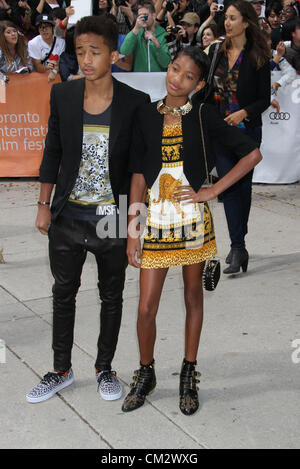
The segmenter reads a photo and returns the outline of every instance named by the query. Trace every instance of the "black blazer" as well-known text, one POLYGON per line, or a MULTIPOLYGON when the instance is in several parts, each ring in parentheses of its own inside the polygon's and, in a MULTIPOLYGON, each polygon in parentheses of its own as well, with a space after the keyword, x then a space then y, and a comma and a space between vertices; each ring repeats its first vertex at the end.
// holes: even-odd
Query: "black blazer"
MULTIPOLYGON (((85 78, 77 80, 56 84, 52 88, 50 100, 51 111, 49 121, 44 153, 40 169, 40 182, 57 184, 51 208, 53 221, 59 215, 69 197, 77 178, 82 155, 83 133, 83 113, 85 82, 85 78)), ((129 194, 130 180, 130 174, 128 168, 134 116, 139 106, 150 101, 149 96, 126 85, 113 78, 114 89, 109 139, 109 169, 111 185, 115 200, 118 205, 119 194, 129 194)))
MULTIPOLYGON (((157 111, 157 102, 140 106, 136 116, 134 128, 134 133, 129 170, 133 173, 142 173, 149 188, 153 185, 162 167, 162 137, 164 116, 157 111)), ((236 128, 228 125, 220 116, 212 104, 205 104, 202 109, 202 119, 209 172, 215 167, 215 158, 212 143, 216 140, 231 149, 237 160, 252 152, 257 146, 253 141, 236 128)), ((192 110, 186 115, 182 116, 183 147, 184 161, 184 172, 191 186, 197 192, 206 180, 206 171, 203 147, 200 128, 199 113, 199 106, 194 105, 192 110)))
MULTIPOLYGON (((240 65, 237 90, 237 97, 240 108, 246 110, 248 114, 248 118, 244 122, 246 127, 252 128, 257 127, 262 125, 261 114, 270 106, 271 86, 271 77, 270 64, 268 60, 259 70, 252 63, 249 52, 249 48, 246 44, 242 61, 240 65)), ((214 71, 215 72, 224 53, 220 48, 218 53, 214 71)), ((214 54, 215 44, 210 47, 209 54, 209 58, 212 60, 214 54)), ((208 98, 207 102, 213 103, 213 88, 212 92, 208 98)), ((193 99, 197 99, 197 94, 195 94, 193 99)))

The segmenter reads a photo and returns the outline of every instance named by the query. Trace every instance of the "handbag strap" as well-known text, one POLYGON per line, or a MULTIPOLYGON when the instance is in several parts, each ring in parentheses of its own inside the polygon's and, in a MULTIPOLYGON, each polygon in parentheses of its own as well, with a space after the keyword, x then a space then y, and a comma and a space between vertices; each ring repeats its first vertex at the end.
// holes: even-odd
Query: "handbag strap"
POLYGON ((220 44, 222 43, 218 42, 215 47, 214 52, 213 58, 211 64, 207 81, 207 82, 210 86, 212 80, 212 76, 214 72, 216 62, 217 58, 217 56, 220 46, 220 44))
POLYGON ((212 179, 209 178, 208 165, 207 160, 207 156, 206 149, 204 132, 203 128, 202 115, 202 109, 205 103, 201 103, 200 107, 199 108, 199 117, 201 133, 202 142, 204 158, 205 162, 206 174, 207 180, 212 186, 212 179))
POLYGON ((56 38, 57 40, 56 36, 55 36, 50 50, 44 58, 45 59, 41 60, 41 64, 44 65, 51 56, 52 53, 54 49, 56 42, 56 38))
MULTIPOLYGON (((200 107, 199 108, 199 117, 200 125, 201 135, 203 150, 204 159, 205 163, 206 173, 207 180, 209 185, 212 186, 212 177, 210 177, 208 169, 207 157, 205 141, 205 137, 204 133, 202 117, 202 109, 205 104, 206 103, 201 103, 200 107)), ((212 219, 212 215, 210 216, 209 235, 209 244, 211 244, 211 237, 212 219)))

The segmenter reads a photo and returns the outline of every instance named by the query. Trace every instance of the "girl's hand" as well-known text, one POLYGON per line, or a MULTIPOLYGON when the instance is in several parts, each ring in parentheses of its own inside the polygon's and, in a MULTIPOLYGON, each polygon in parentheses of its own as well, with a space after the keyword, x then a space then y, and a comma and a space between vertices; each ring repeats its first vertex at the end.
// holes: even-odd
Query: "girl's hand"
POLYGON ((272 84, 271 87, 272 88, 277 92, 279 88, 281 85, 278 83, 276 82, 272 84))
POLYGON ((216 196, 212 187, 206 188, 200 188, 196 193, 191 186, 181 186, 176 188, 175 187, 174 197, 175 201, 184 203, 181 205, 186 205, 190 203, 194 203, 205 202, 212 200, 216 196))
POLYGON ((52 72, 54 71, 49 71, 51 72, 48 74, 48 83, 49 83, 55 80, 57 76, 57 73, 52 72))
POLYGON ((139 237, 137 238, 133 238, 129 236, 128 237, 127 244, 127 248, 126 252, 128 257, 128 261, 130 265, 136 267, 136 268, 140 268, 141 258, 141 242, 139 237))
POLYGON ((275 99, 274 98, 271 102, 271 106, 276 109, 277 113, 280 113, 280 106, 279 102, 275 99))
POLYGON ((228 124, 232 126, 236 126, 240 124, 248 115, 246 111, 242 109, 242 110, 235 112, 224 119, 228 124))
POLYGON ((45 67, 46 72, 47 71, 50 71, 54 69, 54 65, 53 62, 49 62, 45 67))
POLYGON ((66 15, 68 18, 73 15, 75 14, 75 10, 74 6, 70 6, 66 8, 65 11, 66 15))
POLYGON ((285 49, 285 45, 283 41, 279 42, 276 48, 277 54, 280 58, 284 56, 286 48, 285 49))
POLYGON ((173 3, 173 10, 171 11, 171 15, 173 16, 179 8, 179 4, 175 3, 173 3))
POLYGON ((210 16, 213 17, 214 17, 216 13, 218 10, 218 4, 214 2, 212 2, 210 6, 210 16))

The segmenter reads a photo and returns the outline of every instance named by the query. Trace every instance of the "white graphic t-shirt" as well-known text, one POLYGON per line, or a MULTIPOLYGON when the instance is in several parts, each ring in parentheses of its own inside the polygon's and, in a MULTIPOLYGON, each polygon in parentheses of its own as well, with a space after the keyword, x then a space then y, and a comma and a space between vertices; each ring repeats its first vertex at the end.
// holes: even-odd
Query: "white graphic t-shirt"
MULTIPOLYGON (((51 48, 42 38, 40 35, 28 42, 28 48, 29 56, 34 59, 42 61, 48 54, 50 52, 51 48)), ((56 38, 56 42, 50 58, 48 60, 54 60, 58 61, 59 56, 64 52, 65 48, 65 40, 61 38, 56 38)))

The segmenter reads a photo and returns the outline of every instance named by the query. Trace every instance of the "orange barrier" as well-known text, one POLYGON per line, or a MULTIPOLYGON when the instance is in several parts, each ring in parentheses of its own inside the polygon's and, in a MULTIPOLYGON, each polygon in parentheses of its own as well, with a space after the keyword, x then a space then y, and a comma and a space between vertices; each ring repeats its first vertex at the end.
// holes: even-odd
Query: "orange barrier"
MULTIPOLYGON (((50 85, 47 80, 47 74, 32 73, 27 75, 10 75, 10 81, 5 87, 4 103, 0 103, 0 177, 27 177, 38 176, 44 147, 45 138, 47 133, 48 121, 50 111, 49 102, 50 92, 53 81, 50 85)), ((57 77, 56 82, 61 80, 57 77)))

